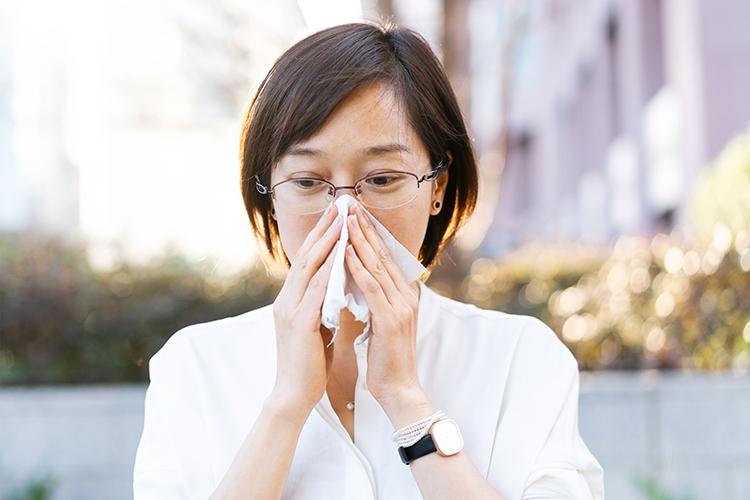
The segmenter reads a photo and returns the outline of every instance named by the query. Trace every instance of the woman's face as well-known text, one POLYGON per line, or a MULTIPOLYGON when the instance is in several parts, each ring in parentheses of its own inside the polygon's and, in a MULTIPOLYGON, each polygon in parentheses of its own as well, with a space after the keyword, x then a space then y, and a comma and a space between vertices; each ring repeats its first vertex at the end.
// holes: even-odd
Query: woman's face
MULTIPOLYGON (((356 90, 336 108, 322 128, 311 139, 293 146, 281 159, 271 174, 271 186, 292 177, 311 177, 324 179, 337 186, 350 186, 368 174, 392 171, 412 172, 420 178, 431 170, 428 153, 425 146, 408 123, 392 91, 385 85, 372 85, 356 90)), ((403 206, 387 210, 368 209, 394 236, 406 248, 416 257, 421 247, 430 216, 439 212, 434 206, 435 201, 442 203, 448 177, 447 172, 434 181, 421 183, 415 199, 403 206)), ((291 262, 304 240, 322 214, 300 215, 291 213, 282 206, 275 205, 275 215, 284 251, 291 262)), ((337 196, 354 193, 350 190, 338 191, 337 196)))

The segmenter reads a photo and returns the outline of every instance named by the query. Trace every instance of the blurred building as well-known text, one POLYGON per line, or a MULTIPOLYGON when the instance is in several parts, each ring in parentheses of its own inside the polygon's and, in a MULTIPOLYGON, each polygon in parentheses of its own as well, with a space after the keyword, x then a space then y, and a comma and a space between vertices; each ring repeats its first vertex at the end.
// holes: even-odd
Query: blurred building
POLYGON ((252 86, 283 48, 299 35, 305 25, 294 0, 269 4, 259 1, 211 0, 70 0, 13 0, 0 5, 0 233, 39 233, 87 242, 93 263, 106 267, 120 258, 143 261, 171 249, 195 259, 208 258, 239 268, 253 261, 256 253, 238 187, 237 153, 242 109, 252 86))
POLYGON ((529 1, 524 35, 520 41, 509 112, 509 147, 496 214, 483 245, 484 252, 494 254, 532 237, 605 243, 614 235, 647 233, 667 229, 684 220, 691 187, 702 169, 733 136, 746 129, 750 122, 750 2, 743 0, 591 0, 575 2, 561 0, 529 1))
POLYGON ((65 150, 63 132, 63 89, 59 83, 63 73, 56 51, 40 43, 34 30, 20 30, 7 11, 0 9, 0 231, 13 232, 36 230, 57 235, 73 235, 78 227, 78 170, 68 159, 65 150))
POLYGON ((141 256, 170 245, 189 249, 195 257, 232 251, 240 257, 253 250, 236 184, 236 153, 241 107, 252 85, 284 47, 307 31, 363 13, 369 20, 391 10, 397 20, 422 32, 440 55, 454 54, 449 68, 469 121, 482 164, 485 189, 475 219, 478 223, 463 235, 471 250, 482 242, 481 252, 495 256, 531 237, 605 243, 614 235, 650 233, 683 221, 688 194, 699 172, 733 135, 747 127, 750 117, 750 4, 744 0, 435 0, 286 0, 278 2, 227 0, 70 0, 14 0, 0 6, 0 232, 32 230, 105 242, 119 241, 141 256), (509 129, 508 159, 504 165, 500 138, 509 129), (444 32, 449 24, 460 28, 451 39, 444 32), (457 11, 466 21, 450 24, 457 11))

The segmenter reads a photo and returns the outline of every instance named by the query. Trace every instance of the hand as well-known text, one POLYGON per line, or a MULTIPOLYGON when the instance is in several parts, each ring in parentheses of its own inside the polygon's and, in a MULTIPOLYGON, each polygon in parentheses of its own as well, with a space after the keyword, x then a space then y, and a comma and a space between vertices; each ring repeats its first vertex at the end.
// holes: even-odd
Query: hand
POLYGON ((407 283, 389 251, 365 212, 357 205, 350 209, 348 221, 350 243, 346 252, 346 263, 353 278, 362 291, 371 313, 372 336, 369 341, 367 381, 368 389, 388 414, 390 408, 406 403, 416 397, 421 399, 425 396, 418 381, 416 361, 416 338, 419 300, 417 285, 407 283))
POLYGON ((326 347, 332 334, 321 325, 321 310, 333 261, 333 249, 340 235, 342 227, 342 217, 338 217, 336 207, 330 206, 302 244, 294 259, 282 289, 274 302, 273 309, 277 347, 277 371, 274 395, 284 403, 292 405, 309 412, 324 394, 334 349, 326 347))

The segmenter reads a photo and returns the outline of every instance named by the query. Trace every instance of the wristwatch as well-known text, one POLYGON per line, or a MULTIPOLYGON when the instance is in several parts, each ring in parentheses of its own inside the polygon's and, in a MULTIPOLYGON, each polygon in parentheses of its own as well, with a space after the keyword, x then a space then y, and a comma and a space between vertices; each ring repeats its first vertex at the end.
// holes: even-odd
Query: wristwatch
POLYGON ((458 426, 454 420, 450 419, 444 419, 436 422, 432 425, 428 434, 423 437, 413 445, 408 447, 399 447, 398 451, 402 461, 407 465, 411 462, 417 459, 434 452, 438 452, 442 456, 449 456, 457 454, 463 447, 463 439, 458 426))

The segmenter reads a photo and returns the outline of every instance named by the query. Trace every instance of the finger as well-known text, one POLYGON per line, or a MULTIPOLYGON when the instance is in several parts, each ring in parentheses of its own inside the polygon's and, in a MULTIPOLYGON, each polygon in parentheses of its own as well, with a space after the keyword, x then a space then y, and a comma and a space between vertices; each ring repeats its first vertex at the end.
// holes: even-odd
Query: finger
POLYGON ((383 239, 377 231, 375 226, 372 220, 372 216, 364 211, 361 206, 356 206, 357 218, 358 222, 363 233, 374 249, 387 270, 397 288, 401 291, 408 289, 410 285, 406 281, 391 251, 385 243, 383 239))
POLYGON ((299 305, 301 309, 311 308, 320 314, 328 283, 336 252, 330 251, 324 262, 310 279, 308 282, 299 305))
MULTIPOLYGON (((352 215, 349 220, 349 240, 356 256, 370 276, 376 280, 383 293, 389 301, 397 300, 398 290, 384 263, 373 247, 364 235, 358 222, 356 216, 352 215)), ((373 292, 376 287, 371 286, 373 292)))
POLYGON ((367 237, 365 230, 360 223, 361 219, 356 213, 349 217, 349 238, 357 256, 367 270, 380 284, 389 301, 398 300, 400 293, 394 278, 401 274, 393 259, 391 253, 387 248, 378 234, 373 230, 374 235, 367 237))
POLYGON ((318 240, 314 242, 307 253, 299 255, 292 264, 284 286, 289 288, 289 293, 296 297, 295 303, 299 303, 308 287, 311 280, 326 260, 328 258, 333 255, 332 251, 340 236, 343 224, 343 217, 337 215, 334 221, 322 235, 318 240))
POLYGON ((345 254, 345 261, 353 279, 362 292, 367 303, 372 313, 377 315, 379 311, 386 311, 391 307, 391 303, 384 292, 382 284, 368 271, 352 245, 348 245, 345 254))
POLYGON ((294 257, 295 259, 299 256, 308 253, 312 247, 322 236, 335 220, 339 210, 332 204, 330 204, 325 211, 312 230, 305 239, 294 257))

